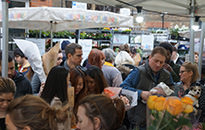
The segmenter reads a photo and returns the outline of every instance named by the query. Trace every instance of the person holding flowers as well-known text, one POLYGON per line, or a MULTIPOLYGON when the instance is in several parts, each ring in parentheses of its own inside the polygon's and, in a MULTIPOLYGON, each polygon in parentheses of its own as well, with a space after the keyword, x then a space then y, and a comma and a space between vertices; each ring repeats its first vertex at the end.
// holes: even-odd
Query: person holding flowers
POLYGON ((128 129, 134 129, 137 127, 141 130, 145 130, 146 128, 146 104, 142 101, 146 101, 151 94, 150 90, 156 86, 161 82, 164 82, 166 85, 171 87, 173 85, 173 81, 171 76, 169 72, 166 70, 162 68, 165 63, 167 53, 165 49, 161 47, 157 47, 155 48, 154 48, 148 60, 145 64, 136 68, 132 70, 128 76, 120 86, 124 88, 122 89, 127 89, 135 91, 138 95, 138 105, 134 107, 127 111, 127 125, 128 129))

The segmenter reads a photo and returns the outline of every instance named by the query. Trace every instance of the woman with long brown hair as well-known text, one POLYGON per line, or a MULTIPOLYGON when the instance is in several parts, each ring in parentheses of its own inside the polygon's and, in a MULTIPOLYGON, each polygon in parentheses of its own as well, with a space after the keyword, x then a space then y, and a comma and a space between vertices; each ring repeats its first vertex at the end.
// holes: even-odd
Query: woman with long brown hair
POLYGON ((107 81, 106 80, 101 69, 99 67, 92 65, 94 66, 90 66, 86 71, 87 76, 88 86, 87 94, 101 94, 103 92, 104 88, 108 87, 107 81))

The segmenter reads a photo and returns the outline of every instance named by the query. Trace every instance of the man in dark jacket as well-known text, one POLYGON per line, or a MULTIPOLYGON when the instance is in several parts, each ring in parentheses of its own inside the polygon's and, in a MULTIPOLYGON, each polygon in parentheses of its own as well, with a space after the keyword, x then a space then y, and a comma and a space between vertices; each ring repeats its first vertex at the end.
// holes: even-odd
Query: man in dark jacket
POLYGON ((173 81, 171 76, 169 72, 163 68, 164 63, 165 65, 166 55, 167 54, 165 49, 161 47, 156 47, 154 49, 149 57, 149 59, 145 64, 138 67, 131 71, 127 78, 124 81, 120 86, 124 89, 128 89, 134 91, 138 94, 138 105, 134 107, 127 111, 127 117, 126 117, 129 123, 125 125, 130 128, 128 129, 135 129, 137 125, 137 128, 138 126, 140 130, 142 130, 146 129, 146 104, 144 103, 152 93, 148 90, 150 90, 154 87, 161 82, 164 82, 166 85, 171 86, 173 85, 173 81))
POLYGON ((171 74, 174 82, 179 82, 180 80, 179 74, 180 66, 176 64, 171 60, 171 56, 173 51, 173 47, 170 43, 164 42, 162 43, 158 46, 164 47, 162 48, 166 49, 167 53, 166 63, 164 64, 163 68, 169 71, 171 74))
POLYGON ((32 88, 30 83, 28 79, 26 77, 25 78, 23 74, 15 70, 15 65, 14 61, 11 56, 8 56, 8 77, 12 79, 15 83, 16 85, 16 89, 15 98, 28 94, 32 94, 32 88))

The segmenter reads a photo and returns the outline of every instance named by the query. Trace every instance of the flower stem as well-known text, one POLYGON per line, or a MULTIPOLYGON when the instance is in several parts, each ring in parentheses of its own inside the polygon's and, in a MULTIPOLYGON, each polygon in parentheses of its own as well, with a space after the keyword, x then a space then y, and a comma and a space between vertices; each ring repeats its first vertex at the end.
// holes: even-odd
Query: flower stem
POLYGON ((161 129, 158 130, 162 130, 168 126, 171 121, 171 118, 164 126, 163 125, 161 129))
POLYGON ((156 130, 159 130, 160 125, 165 115, 165 111, 164 111, 162 116, 156 128, 156 130))

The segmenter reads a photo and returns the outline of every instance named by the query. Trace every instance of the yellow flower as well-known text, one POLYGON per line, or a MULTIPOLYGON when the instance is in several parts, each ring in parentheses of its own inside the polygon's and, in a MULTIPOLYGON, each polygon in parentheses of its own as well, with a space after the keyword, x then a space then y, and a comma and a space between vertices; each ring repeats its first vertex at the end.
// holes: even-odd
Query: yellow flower
POLYGON ((191 98, 187 97, 183 97, 182 99, 181 97, 181 101, 183 105, 184 111, 182 112, 187 113, 191 113, 193 110, 193 100, 191 98))
POLYGON ((193 105, 193 101, 190 97, 186 97, 186 96, 182 98, 181 99, 182 103, 186 104, 193 105))
POLYGON ((165 100, 167 100, 163 97, 158 97, 158 99, 157 97, 155 101, 154 108, 159 111, 160 111, 165 109, 165 105, 163 104, 165 104, 165 100))
POLYGON ((155 95, 153 96, 149 96, 147 103, 147 106, 148 104, 149 109, 155 109, 155 101, 158 97, 155 95))
POLYGON ((184 111, 182 112, 187 113, 191 113, 193 110, 193 106, 191 105, 184 105, 183 108, 184 106, 184 111))
POLYGON ((165 107, 169 113, 173 115, 177 115, 181 113, 184 109, 182 103, 179 98, 173 97, 168 97, 165 102, 165 107))
POLYGON ((149 125, 148 130, 150 130, 157 129, 155 130, 164 129, 169 129, 174 126, 177 130, 178 129, 182 128, 182 126, 191 126, 191 122, 186 116, 188 115, 181 114, 182 112, 187 113, 191 113, 189 112, 193 111, 193 102, 190 98, 186 97, 182 98, 174 97, 173 96, 164 98, 165 97, 150 96, 148 99, 147 104, 150 109, 152 109, 152 111, 150 111, 150 118, 148 118, 150 122, 150 127, 149 125), (177 122, 180 121, 181 123, 177 122))
POLYGON ((103 30, 110 30, 110 28, 108 27, 104 27, 103 30))

